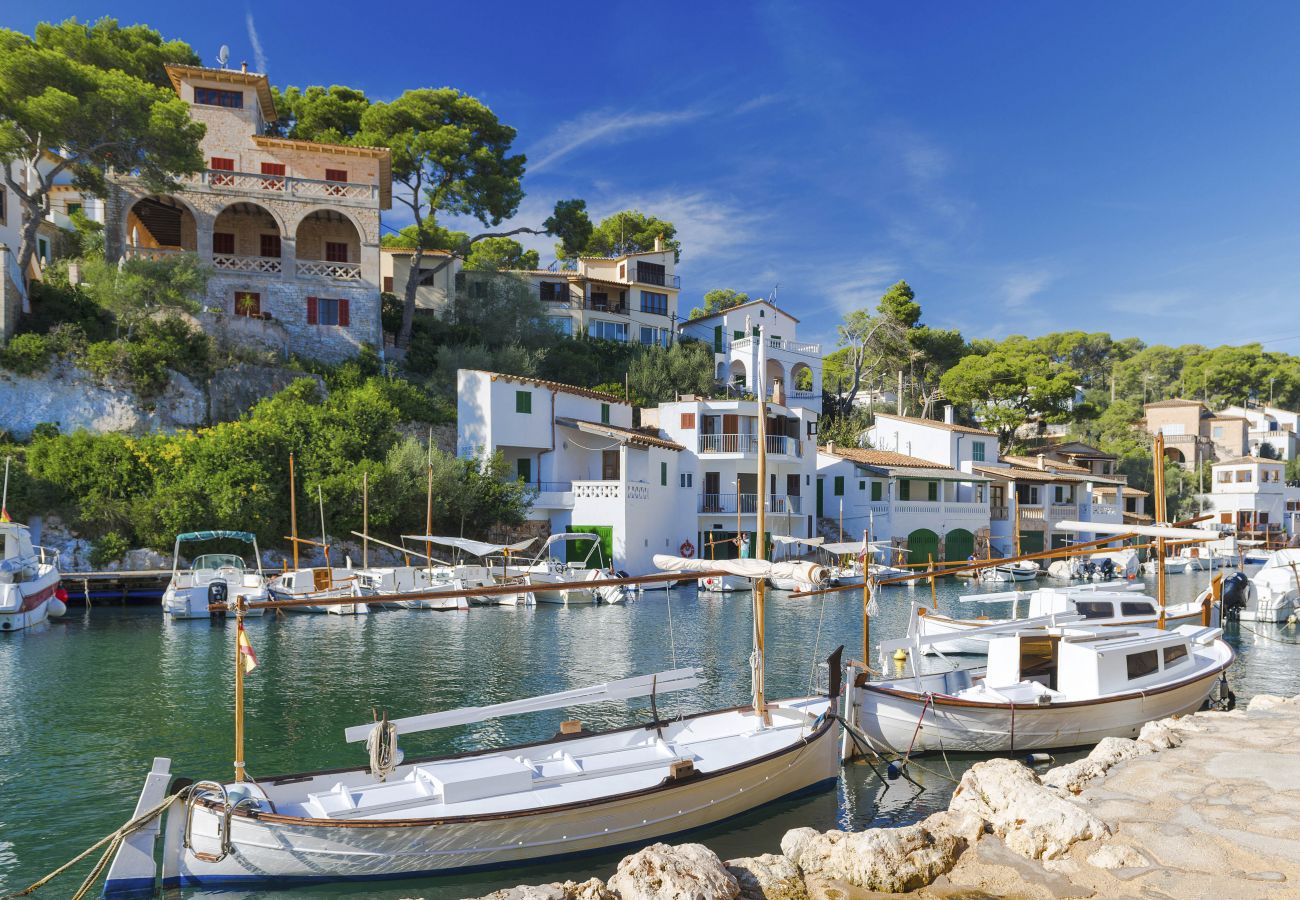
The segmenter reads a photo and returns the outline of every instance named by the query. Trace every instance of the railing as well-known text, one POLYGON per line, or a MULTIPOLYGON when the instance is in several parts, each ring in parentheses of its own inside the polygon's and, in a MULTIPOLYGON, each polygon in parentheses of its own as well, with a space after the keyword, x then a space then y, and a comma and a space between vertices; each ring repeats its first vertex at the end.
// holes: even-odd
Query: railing
POLYGON ((680 288, 680 276, 643 270, 638 266, 632 266, 632 272, 636 283, 680 288))
POLYGON ((1091 514, 1094 519, 1101 517, 1113 517, 1119 515, 1119 513, 1116 506, 1109 504, 1099 504, 1093 503, 1091 506, 1091 514))
POLYGON ((1009 515, 1009 511, 1007 505, 990 506, 990 519, 997 521, 1004 521, 1008 519, 1009 515))
POLYGON ((335 280, 356 281, 362 280, 361 263, 334 262, 314 260, 297 260, 296 265, 296 272, 299 277, 322 277, 335 280))
POLYGON ((125 257, 135 259, 159 260, 176 257, 184 253, 193 253, 197 251, 190 251, 179 248, 163 247, 150 247, 128 246, 125 250, 125 257))
MULTIPOLYGON (((758 436, 754 434, 701 434, 698 439, 699 453, 735 453, 756 454, 758 450, 758 436)), ((767 453, 772 454, 802 457, 802 442, 798 439, 780 435, 767 435, 767 453)))
POLYGON ((534 482, 526 482, 527 487, 539 493, 566 493, 573 490, 573 483, 565 481, 538 481, 534 482))
POLYGON ((907 502, 897 502, 894 506, 894 511, 900 513, 917 513, 922 514, 939 513, 941 510, 941 505, 938 501, 916 502, 905 501, 907 502))
POLYGON ((644 314, 652 314, 667 317, 669 314, 668 306, 665 304, 661 306, 657 304, 647 304, 643 302, 639 310, 644 314))
POLYGON ((190 178, 213 189, 261 193, 275 193, 312 198, 371 200, 378 198, 379 186, 370 184, 309 179, 296 177, 215 170, 208 170, 190 178))
POLYGON ((552 291, 543 292, 539 286, 538 291, 538 299, 542 302, 548 304, 567 306, 573 306, 575 303, 575 297, 567 293, 557 295, 552 291))
POLYGON ((772 335, 768 340, 769 346, 774 349, 820 357, 820 345, 815 343, 807 343, 788 340, 772 335))
POLYGON ((627 304, 623 302, 615 302, 602 304, 587 300, 582 304, 585 309, 607 313, 616 314, 625 316, 629 314, 627 304))
POLYGON ((282 270, 282 263, 280 257, 241 256, 237 255, 213 254, 212 263, 214 268, 229 271, 265 274, 280 274, 282 270))
POLYGON ((1060 519, 1064 518, 1071 519, 1077 517, 1081 512, 1080 507, 1072 503, 1053 503, 1050 507, 1050 516, 1054 519, 1060 519))
POLYGON ((648 499, 649 487, 647 482, 635 481, 624 482, 617 480, 594 480, 592 481, 576 481, 572 483, 573 496, 575 500, 589 499, 594 500, 616 499, 643 500, 648 499))
POLYGON ((820 400, 821 394, 815 391, 794 390, 789 392, 789 399, 799 401, 803 401, 820 400))
POLYGON ((802 514, 802 509, 801 496, 797 495, 775 495, 770 498, 769 507, 771 512, 782 514, 802 514))
POLYGON ((944 511, 949 513, 982 515, 988 508, 985 504, 976 502, 970 502, 944 501, 944 511))
POLYGON ((1043 508, 1039 507, 1027 507, 1021 506, 1019 509, 1019 517, 1023 520, 1032 520, 1039 521, 1044 520, 1045 516, 1043 508))
MULTIPOLYGON (((732 493, 712 494, 699 494, 699 512, 703 514, 736 514, 738 503, 740 514, 756 514, 758 510, 758 495, 753 493, 739 494, 732 493)), ((801 514, 801 497, 796 495, 772 495, 767 498, 767 512, 801 514)))

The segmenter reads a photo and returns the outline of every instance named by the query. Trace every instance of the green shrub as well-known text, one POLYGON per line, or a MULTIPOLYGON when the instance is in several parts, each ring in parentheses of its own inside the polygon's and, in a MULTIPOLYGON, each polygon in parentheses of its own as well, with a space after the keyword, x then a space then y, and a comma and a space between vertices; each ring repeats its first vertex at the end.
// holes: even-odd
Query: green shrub
POLYGON ((91 565, 97 569, 105 566, 110 563, 121 560, 130 548, 127 539, 117 531, 110 531, 94 542, 89 558, 91 565))
POLYGON ((97 342, 87 346, 84 358, 86 368, 101 380, 123 382, 133 389, 143 398, 155 398, 164 391, 170 379, 169 368, 193 377, 204 378, 212 372, 213 343, 207 335, 190 327, 185 321, 172 317, 155 322, 151 320, 141 323, 133 338, 97 342))
POLYGON ((0 363, 3 367, 20 375, 29 376, 45 370, 50 363, 51 353, 50 343, 44 336, 36 334, 20 334, 13 337, 0 351, 0 363))

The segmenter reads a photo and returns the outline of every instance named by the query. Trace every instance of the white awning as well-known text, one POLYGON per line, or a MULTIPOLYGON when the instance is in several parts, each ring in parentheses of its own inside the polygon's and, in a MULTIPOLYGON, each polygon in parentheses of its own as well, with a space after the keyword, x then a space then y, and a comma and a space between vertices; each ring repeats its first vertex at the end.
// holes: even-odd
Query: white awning
POLYGON ((664 571, 700 572, 721 571, 727 574, 756 579, 772 577, 793 579, 815 583, 823 580, 823 567, 810 562, 794 561, 773 562, 768 560, 748 559, 708 560, 655 554, 652 559, 655 566, 664 571))
POLYGON ((1159 537, 1183 540, 1216 540, 1216 535, 1204 529, 1190 528, 1179 528, 1155 525, 1150 526, 1076 521, 1068 520, 1054 524, 1054 529, 1060 531, 1090 533, 1101 535, 1114 534, 1133 534, 1150 537, 1159 537))
MULTIPOLYGON (((835 555, 840 555, 861 552, 863 545, 861 541, 845 542, 827 543, 822 545, 822 549, 835 555)), ((872 541, 867 545, 872 547, 891 546, 891 542, 887 541, 872 541)))
POLYGON ((477 557, 485 556, 506 551, 517 552, 527 549, 536 539, 532 538, 514 544, 498 545, 461 538, 453 537, 426 535, 403 535, 402 539, 421 543, 430 543, 458 549, 477 557))
POLYGON ((824 537, 805 538, 779 535, 771 535, 771 539, 774 543, 785 544, 798 544, 815 547, 822 546, 824 541, 824 537))

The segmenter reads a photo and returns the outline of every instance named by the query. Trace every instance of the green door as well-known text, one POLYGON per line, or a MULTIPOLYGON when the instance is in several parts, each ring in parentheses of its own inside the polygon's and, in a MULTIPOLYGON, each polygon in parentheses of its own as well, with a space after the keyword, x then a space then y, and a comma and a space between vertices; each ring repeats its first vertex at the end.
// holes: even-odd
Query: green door
POLYGON ((1028 554, 1042 552, 1044 549, 1044 532, 1040 531, 1030 531, 1022 530, 1020 533, 1020 550, 1021 554, 1028 554))
POLYGON ((965 561, 974 553, 974 534, 967 529, 953 529, 946 534, 944 541, 944 560, 949 561, 965 561))
POLYGON ((593 541, 588 540, 570 541, 566 542, 566 560, 571 563, 580 564, 592 554, 586 565, 590 568, 610 568, 613 564, 613 526, 567 526, 566 533, 594 533, 600 537, 597 552, 591 553, 593 541))
POLYGON ((914 531, 908 536, 908 547, 907 562, 917 564, 926 564, 930 558, 939 560, 939 539, 937 533, 929 529, 922 528, 914 531))
POLYGON ((823 499, 824 479, 819 477, 816 484, 816 516, 821 519, 824 515, 823 508, 823 499))

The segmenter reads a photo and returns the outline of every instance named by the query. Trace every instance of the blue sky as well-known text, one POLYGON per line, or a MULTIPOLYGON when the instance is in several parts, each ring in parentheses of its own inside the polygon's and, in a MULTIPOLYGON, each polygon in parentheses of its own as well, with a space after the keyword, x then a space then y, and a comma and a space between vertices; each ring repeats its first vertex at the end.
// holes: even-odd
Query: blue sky
POLYGON ((388 4, 263 2, 225 14, 176 3, 45 2, 7 11, 2 24, 29 32, 38 18, 116 16, 189 41, 211 63, 222 42, 277 84, 350 84, 385 99, 411 87, 450 85, 476 95, 519 132, 516 145, 530 160, 519 224, 540 223, 556 198, 583 196, 597 216, 631 206, 676 222, 684 246, 680 271, 687 302, 718 286, 766 294, 779 284, 778 302, 802 318, 801 337, 830 343, 844 311, 874 304, 883 289, 901 277, 913 284, 929 324, 987 338, 1080 327, 1162 343, 1267 343, 1268 348, 1300 353, 1300 127, 1294 104, 1300 80, 1300 3, 812 3, 388 4))

